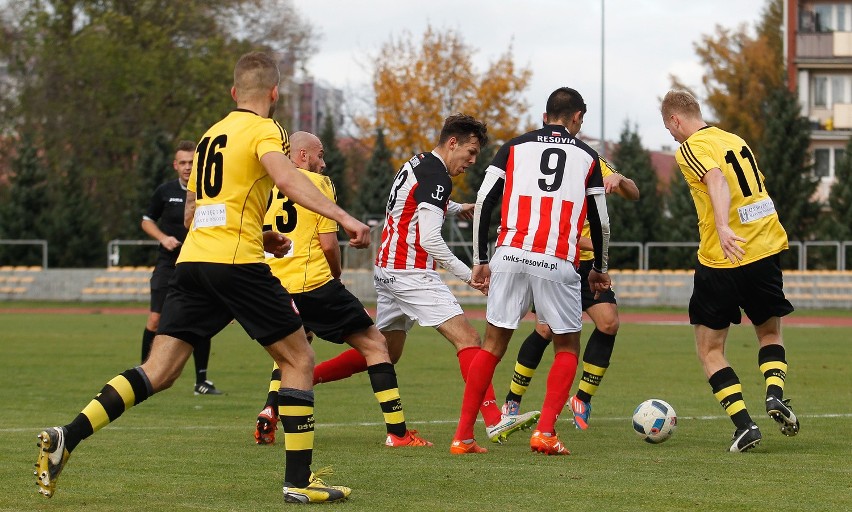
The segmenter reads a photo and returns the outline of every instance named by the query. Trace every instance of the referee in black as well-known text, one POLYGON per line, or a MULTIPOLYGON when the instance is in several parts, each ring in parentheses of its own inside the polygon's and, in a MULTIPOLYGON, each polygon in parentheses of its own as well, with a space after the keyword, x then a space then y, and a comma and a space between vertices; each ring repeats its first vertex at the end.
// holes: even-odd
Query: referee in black
MULTIPOLYGON (((147 359, 159 324, 162 309, 181 246, 187 234, 187 229, 184 224, 184 209, 187 190, 186 186, 191 173, 196 144, 192 141, 182 140, 177 147, 173 166, 177 173, 178 179, 164 183, 155 190, 147 210, 142 218, 141 227, 149 236, 159 242, 159 253, 155 269, 150 280, 151 291, 150 310, 142 340, 142 363, 147 359)), ((193 354, 195 364, 196 380, 193 392, 197 395, 218 395, 222 394, 207 377, 207 367, 209 359, 211 343, 209 339, 195 344, 193 354)))

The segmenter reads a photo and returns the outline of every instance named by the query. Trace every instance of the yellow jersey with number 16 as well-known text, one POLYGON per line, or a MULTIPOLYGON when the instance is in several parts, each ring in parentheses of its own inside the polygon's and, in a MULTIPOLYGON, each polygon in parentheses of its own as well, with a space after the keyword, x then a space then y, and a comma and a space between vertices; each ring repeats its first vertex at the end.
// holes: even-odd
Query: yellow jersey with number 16
POLYGON ((754 155, 743 139, 738 136, 715 127, 707 126, 694 133, 680 146, 675 156, 681 171, 689 187, 697 212, 700 239, 698 253, 699 262, 707 267, 729 268, 750 263, 782 251, 788 247, 787 235, 778 218, 774 204, 765 187, 764 178, 757 165, 754 155), (722 252, 716 227, 714 213, 707 186, 701 181, 705 174, 713 168, 719 168, 726 180, 730 191, 729 225, 736 234, 747 241, 741 245, 745 251, 743 259, 736 264, 731 263, 722 252))
POLYGON ((193 220, 177 262, 205 262, 235 264, 258 263, 264 261, 262 234, 263 218, 274 183, 259 160, 268 152, 279 152, 289 157, 289 141, 285 130, 274 120, 262 117, 248 110, 237 109, 209 129, 203 136, 196 149, 193 167, 187 188, 196 194, 196 208, 193 220))

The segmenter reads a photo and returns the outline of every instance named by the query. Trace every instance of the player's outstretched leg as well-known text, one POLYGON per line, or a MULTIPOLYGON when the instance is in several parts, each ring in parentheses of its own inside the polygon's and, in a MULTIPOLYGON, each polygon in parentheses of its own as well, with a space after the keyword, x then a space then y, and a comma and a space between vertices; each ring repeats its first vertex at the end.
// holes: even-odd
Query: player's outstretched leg
POLYGON ((149 380, 142 368, 138 367, 127 370, 110 380, 97 395, 75 418, 72 422, 64 426, 47 428, 39 434, 39 453, 35 464, 37 481, 40 494, 50 498, 55 494, 57 480, 74 448, 83 440, 119 417, 129 408, 142 402, 154 393, 149 380))
POLYGON ((277 364, 273 362, 273 369, 271 374, 267 397, 267 400, 262 411, 258 414, 254 436, 256 444, 261 445, 272 445, 275 441, 275 433, 277 429, 278 421, 278 393, 280 388, 281 378, 281 371, 277 364))

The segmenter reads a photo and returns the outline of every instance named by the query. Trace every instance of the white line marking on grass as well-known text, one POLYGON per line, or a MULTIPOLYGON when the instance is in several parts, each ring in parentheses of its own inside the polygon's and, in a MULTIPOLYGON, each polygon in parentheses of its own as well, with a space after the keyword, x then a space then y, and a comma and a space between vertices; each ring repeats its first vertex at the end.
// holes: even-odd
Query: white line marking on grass
MULTIPOLYGON (((111 430, 125 430, 146 431, 169 430, 244 430, 248 428, 243 425, 195 425, 182 427, 173 425, 155 426, 118 426, 107 427, 111 430)), ((330 423, 316 422, 322 428, 363 427, 372 427, 384 425, 384 422, 364 422, 330 423)), ((826 414, 798 414, 797 416, 802 418, 823 419, 852 418, 852 413, 828 413, 826 414)), ((423 425, 456 424, 458 419, 448 420, 406 421, 412 425, 423 425)), ((679 416, 678 420, 698 420, 702 421, 727 419, 729 416, 714 415, 716 416, 679 416)), ((23 428, 0 428, 0 433, 31 432, 36 432, 39 427, 27 427, 23 428)), ((629 421, 631 417, 595 417, 593 421, 629 421)), ((479 419, 478 424, 483 422, 479 419)))

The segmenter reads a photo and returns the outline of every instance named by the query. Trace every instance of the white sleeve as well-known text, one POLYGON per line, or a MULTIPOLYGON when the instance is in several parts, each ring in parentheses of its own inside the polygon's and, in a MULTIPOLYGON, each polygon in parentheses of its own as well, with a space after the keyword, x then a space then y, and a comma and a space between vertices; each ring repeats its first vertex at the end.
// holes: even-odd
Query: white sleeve
POLYGON ((451 200, 448 201, 446 214, 449 216, 454 216, 462 211, 462 205, 451 200))
POLYGON ((424 250, 439 264, 463 281, 469 282, 471 278, 471 269, 453 254, 442 237, 441 230, 444 221, 443 214, 427 203, 421 203, 418 207, 418 213, 420 236, 420 243, 424 250))

